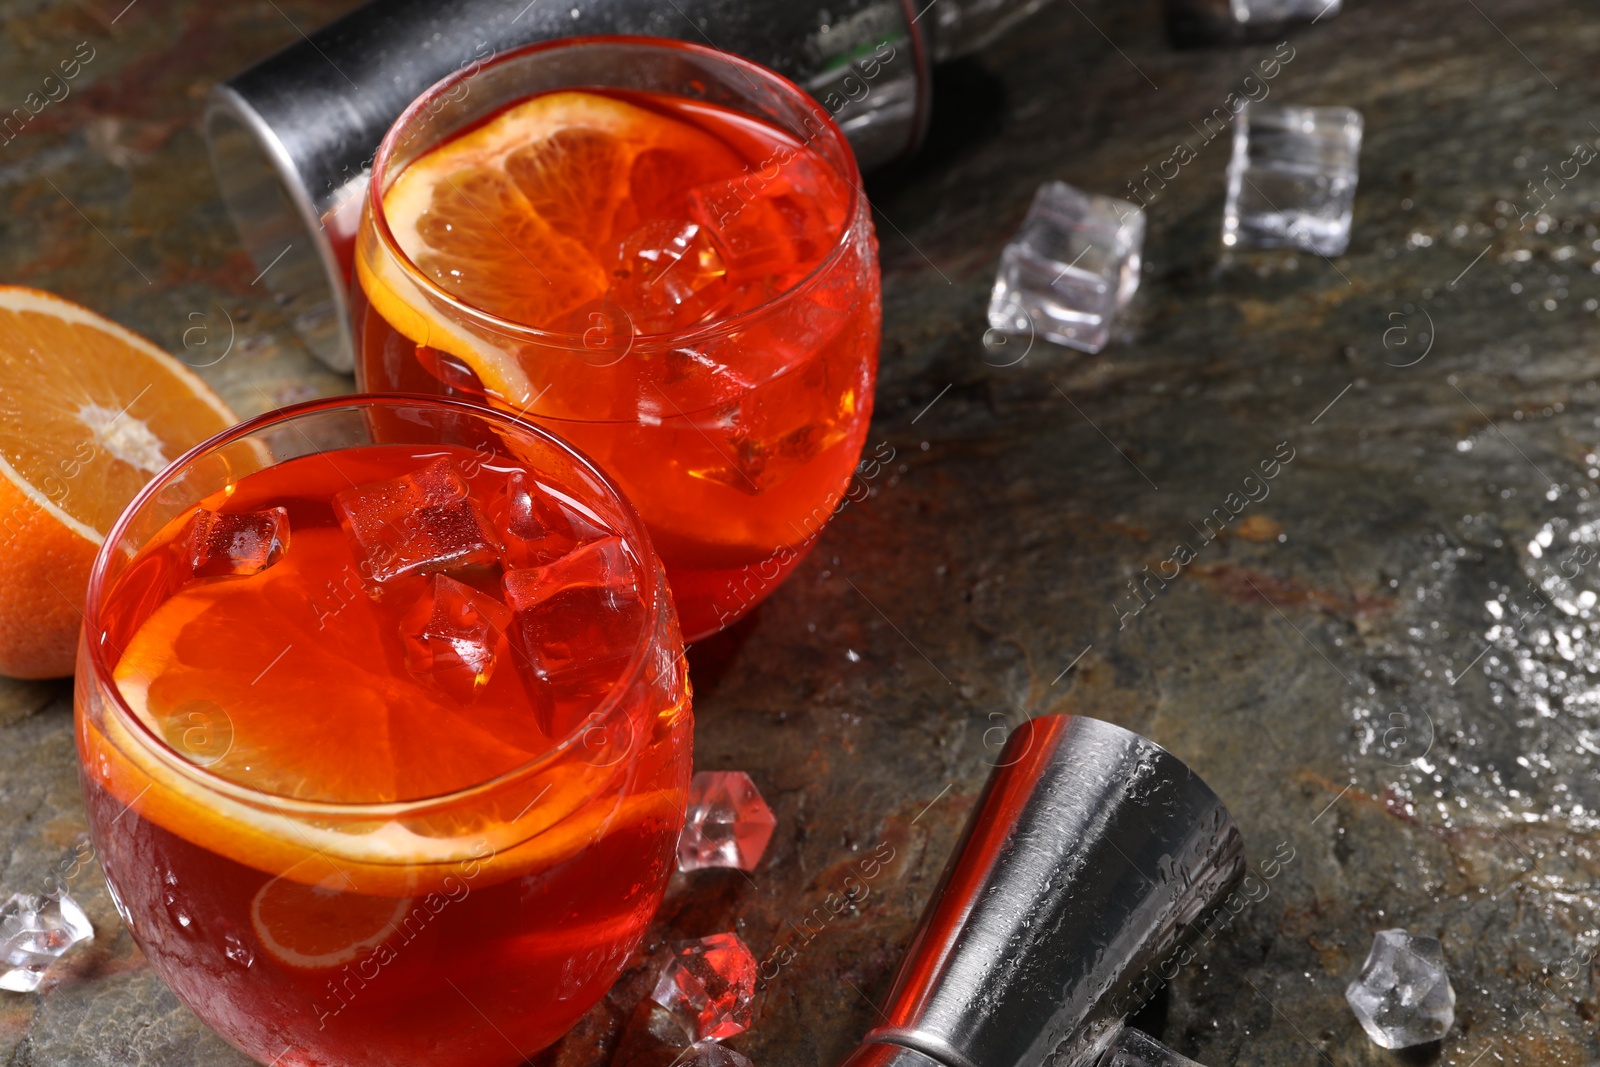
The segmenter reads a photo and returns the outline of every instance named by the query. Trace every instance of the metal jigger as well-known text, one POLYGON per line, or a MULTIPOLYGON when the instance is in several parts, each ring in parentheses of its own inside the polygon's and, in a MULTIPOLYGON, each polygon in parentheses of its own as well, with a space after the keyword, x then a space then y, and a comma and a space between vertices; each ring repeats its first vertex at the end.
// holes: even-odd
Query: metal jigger
POLYGON ((1019 726, 1006 746, 908 949, 880 1024, 844 1062, 843 1067, 1103 1067, 1192 1063, 1124 1023, 1157 970, 1244 873, 1241 837, 1232 818, 1214 793, 1178 759, 1144 737, 1101 720, 1047 715, 1019 726))

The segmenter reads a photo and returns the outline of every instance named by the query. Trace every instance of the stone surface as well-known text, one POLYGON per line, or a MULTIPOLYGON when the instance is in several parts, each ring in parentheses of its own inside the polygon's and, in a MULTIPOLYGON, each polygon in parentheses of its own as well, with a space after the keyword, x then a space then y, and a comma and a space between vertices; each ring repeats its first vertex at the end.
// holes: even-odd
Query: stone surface
POLYGON ((1454 1021, 1455 994, 1451 985, 1441 944, 1437 939, 1412 935, 1401 929, 1379 930, 1360 973, 1346 988, 1346 999, 1372 1041, 1387 1049, 1405 1048, 1442 1039, 1454 1021))
MULTIPOLYGON (((886 272, 886 342, 869 454, 893 453, 786 585, 736 630, 693 651, 699 770, 748 770, 780 820, 762 869, 679 876, 653 935, 610 996, 540 1061, 561 1067, 604 1064, 655 976, 649 956, 671 941, 734 928, 753 947, 762 978, 753 1028, 729 1043, 762 1067, 830 1067, 875 1023, 902 949, 1009 727, 1045 710, 1094 714, 1148 734, 1190 763, 1236 812, 1256 865, 1277 864, 1270 891, 1204 944, 1139 1024, 1203 1064, 1385 1064, 1342 998, 1377 928, 1435 931, 1457 966, 1457 1021, 1432 1063, 1584 1066, 1600 1058, 1591 956, 1600 922, 1600 718, 1593 701, 1597 567, 1578 550, 1595 540, 1599 450, 1600 168, 1574 152, 1596 140, 1600 21, 1580 0, 1360 2, 1279 44, 1173 51, 1156 4, 1058 3, 981 56, 940 71, 933 140, 913 167, 871 179, 886 272), (1144 202, 1148 223, 1143 284, 1100 355, 984 350, 985 306, 999 253, 1041 182, 1055 179, 1144 202), (1228 150, 1227 99, 1266 89, 1273 100, 1347 104, 1367 118, 1351 250, 1332 262, 1294 251, 1223 254, 1217 236, 1228 150), (1218 507, 1239 509, 1209 541, 1199 532, 1218 507), (1196 554, 1171 576, 1180 539, 1196 554)), ((0 6, 0 112, 9 113, 82 41, 96 51, 71 88, 0 150, 0 280, 48 288, 95 307, 188 359, 242 413, 351 387, 298 347, 228 229, 195 124, 205 87, 348 5, 334 3, 32 0, 0 6)), ((0 895, 67 884, 99 932, 53 968, 41 995, 0 995, 0 1061, 18 1067, 240 1067, 243 1058, 209 1033, 156 980, 123 930, 83 835, 67 684, 0 683, 0 895)))

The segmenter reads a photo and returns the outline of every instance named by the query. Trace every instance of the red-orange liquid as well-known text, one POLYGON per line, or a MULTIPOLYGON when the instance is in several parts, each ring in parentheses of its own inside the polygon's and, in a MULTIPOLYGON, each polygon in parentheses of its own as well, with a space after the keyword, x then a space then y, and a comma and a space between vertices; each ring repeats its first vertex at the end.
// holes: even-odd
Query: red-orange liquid
MULTIPOLYGON (((125 651, 116 677, 125 695, 137 669, 153 741, 218 778, 267 793, 257 816, 230 820, 226 804, 188 794, 171 773, 140 777, 126 726, 108 730, 106 696, 80 676, 80 748, 90 826, 119 909, 152 965, 187 1005, 228 1040, 263 1063, 333 1067, 422 1063, 444 1067, 512 1066, 560 1036, 608 989, 645 930, 670 874, 689 769, 690 718, 681 674, 631 684, 604 644, 640 637, 643 615, 623 608, 606 614, 589 587, 573 587, 554 616, 599 666, 583 685, 626 685, 624 706, 589 730, 543 773, 517 782, 515 772, 546 752, 570 723, 572 686, 541 702, 502 650, 484 686, 466 692, 413 671, 401 633, 436 580, 416 572, 381 583, 364 581, 363 552, 336 518, 336 494, 411 473, 444 455, 454 463, 498 536, 508 540, 499 506, 515 463, 454 446, 375 446, 304 457, 245 477, 204 505, 230 515, 284 507, 291 527, 286 550, 260 574, 191 579, 187 517, 174 522, 128 566, 104 604, 105 642, 125 651), (342 825, 340 816, 288 818, 295 798, 345 804, 416 800, 473 786, 499 776, 512 783, 404 815, 342 825), (372 855, 370 842, 397 832, 399 849, 372 855), (175 604, 202 608, 185 625, 172 625, 175 604), (151 648, 172 653, 155 678, 151 648)), ((503 573, 571 547, 556 540, 542 556, 533 548, 451 570, 452 577, 485 597, 499 598, 503 573)), ((643 569, 622 578, 643 584, 643 569)))
MULTIPOLYGON (((611 269, 612 286, 603 296, 533 326, 569 337, 543 345, 508 339, 500 346, 526 377, 519 395, 504 396, 486 385, 467 360, 412 340, 384 315, 358 279, 353 295, 358 379, 363 388, 456 395, 524 415, 577 446, 612 476, 641 513, 667 570, 685 634, 690 641, 722 628, 769 594, 798 563, 841 498, 860 454, 871 413, 881 319, 876 247, 864 201, 816 150, 771 125, 724 108, 675 96, 607 91, 604 96, 715 139, 725 152, 712 169, 635 165, 620 204, 603 231, 577 234, 594 258, 611 269), (666 310, 649 297, 631 251, 645 233, 699 219, 698 244, 717 279, 666 310), (768 309, 728 330, 669 341, 663 331, 704 330, 758 308, 768 309)), ((373 237, 370 216, 357 243, 358 278, 371 279, 376 260, 393 254, 373 237)), ((445 290, 467 265, 442 253, 419 261, 445 290)), ((666 277, 701 269, 685 254, 666 277)), ((451 315, 437 307, 412 309, 425 318, 451 315)), ((515 303, 497 290, 496 313, 515 303)))

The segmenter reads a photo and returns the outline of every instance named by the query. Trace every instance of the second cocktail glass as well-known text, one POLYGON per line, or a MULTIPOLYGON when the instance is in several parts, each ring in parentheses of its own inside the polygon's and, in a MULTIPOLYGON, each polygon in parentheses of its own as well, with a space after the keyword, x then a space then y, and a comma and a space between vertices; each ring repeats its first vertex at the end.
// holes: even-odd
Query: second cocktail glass
POLYGON ((755 64, 698 46, 648 38, 582 38, 532 46, 466 68, 427 92, 395 123, 375 158, 369 200, 358 236, 353 290, 359 383, 363 388, 438 393, 472 399, 535 421, 581 448, 616 480, 641 514, 666 568, 687 640, 726 627, 771 592, 801 560, 848 487, 870 421, 881 319, 876 243, 854 158, 841 132, 822 108, 787 80, 755 64))

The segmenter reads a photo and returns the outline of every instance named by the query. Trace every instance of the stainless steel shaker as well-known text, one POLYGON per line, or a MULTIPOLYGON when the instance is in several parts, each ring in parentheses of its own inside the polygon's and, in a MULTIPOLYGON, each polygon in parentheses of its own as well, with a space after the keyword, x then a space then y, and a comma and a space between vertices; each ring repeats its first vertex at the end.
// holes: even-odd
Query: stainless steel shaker
POLYGON ((1084 717, 1048 716, 1026 722, 1011 736, 911 942, 880 1021, 842 1067, 1109 1067, 1192 1063, 1124 1023, 1153 971, 1160 971, 1244 874, 1243 844, 1235 823, 1216 795, 1178 759, 1145 738, 1109 723, 1084 717))
POLYGON ((327 365, 346 372, 354 365, 347 302, 352 243, 374 153, 389 126, 412 100, 451 72, 524 44, 566 36, 625 33, 686 39, 742 55, 789 75, 832 114, 850 140, 864 169, 914 152, 926 128, 930 90, 929 62, 978 48, 1047 0, 451 0, 374 0, 212 89, 204 124, 219 187, 247 251, 298 333, 327 365))

